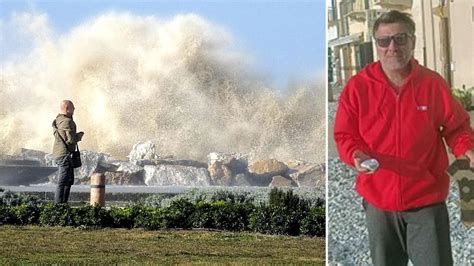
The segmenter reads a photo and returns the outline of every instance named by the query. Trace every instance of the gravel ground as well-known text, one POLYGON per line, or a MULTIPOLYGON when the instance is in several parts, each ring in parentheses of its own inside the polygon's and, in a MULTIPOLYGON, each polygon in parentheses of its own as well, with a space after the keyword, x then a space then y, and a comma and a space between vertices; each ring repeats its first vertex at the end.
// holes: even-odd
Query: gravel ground
MULTIPOLYGON (((369 253, 367 229, 365 225, 365 219, 360 197, 355 190, 355 184, 356 172, 349 168, 337 158, 329 158, 328 165, 328 240, 328 260, 329 265, 370 265, 371 261, 369 253)), ((474 228, 467 228, 460 222, 459 199, 459 193, 457 183, 452 181, 447 202, 450 220, 454 265, 474 265, 474 228)), ((329 124, 332 126, 336 109, 336 103, 329 103, 329 124)))

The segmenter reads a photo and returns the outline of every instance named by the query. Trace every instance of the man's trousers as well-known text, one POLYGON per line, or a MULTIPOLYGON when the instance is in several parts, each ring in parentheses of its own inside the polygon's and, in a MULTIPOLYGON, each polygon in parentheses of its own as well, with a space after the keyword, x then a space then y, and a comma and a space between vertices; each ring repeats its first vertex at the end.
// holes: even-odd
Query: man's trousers
POLYGON ((58 166, 58 183, 56 188, 55 199, 55 203, 67 203, 69 197, 70 189, 74 182, 74 169, 71 164, 70 156, 65 156, 55 159, 58 166))
POLYGON ((391 212, 378 209, 364 200, 363 203, 366 214, 366 220, 369 234, 370 250, 373 264, 377 266, 382 265, 407 265, 409 259, 416 266, 428 265, 433 266, 439 265, 448 266, 453 264, 450 237, 449 219, 447 209, 445 202, 435 204, 420 208, 398 212, 391 212))

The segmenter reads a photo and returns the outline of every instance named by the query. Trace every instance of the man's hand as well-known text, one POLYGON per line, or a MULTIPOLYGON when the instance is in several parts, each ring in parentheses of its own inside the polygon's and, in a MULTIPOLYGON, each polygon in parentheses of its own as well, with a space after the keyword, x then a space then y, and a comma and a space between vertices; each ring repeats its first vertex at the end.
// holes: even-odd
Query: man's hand
POLYGON ((470 149, 472 150, 468 150, 465 154, 465 156, 469 159, 470 163, 470 167, 473 168, 474 168, 474 150, 470 149))
MULTIPOLYGON (((366 154, 363 152, 359 150, 358 150, 354 152, 353 156, 354 160, 354 164, 357 171, 360 172, 368 174, 371 174, 374 173, 365 168, 360 165, 362 162, 371 158, 366 154)), ((473 158, 474 160, 474 157, 473 158)))

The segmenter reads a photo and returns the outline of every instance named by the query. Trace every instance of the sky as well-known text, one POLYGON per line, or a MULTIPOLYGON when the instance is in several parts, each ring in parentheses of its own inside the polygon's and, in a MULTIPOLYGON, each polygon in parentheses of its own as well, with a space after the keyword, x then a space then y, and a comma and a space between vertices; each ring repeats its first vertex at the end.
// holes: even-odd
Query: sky
MULTIPOLYGON (((82 23, 108 11, 129 12, 135 15, 146 16, 151 15, 166 18, 171 18, 178 14, 195 13, 216 25, 223 28, 231 34, 239 49, 252 58, 258 70, 279 88, 283 88, 293 81, 309 79, 314 79, 315 75, 323 75, 325 67, 325 37, 326 33, 325 22, 325 0, 291 0, 281 1, 259 0, 206 1, 202 0, 174 1, 157 0, 141 1, 122 0, 116 1, 97 0, 87 1, 72 0, 24 1, 0 0, 0 23, 4 24, 14 13, 29 12, 43 13, 47 14, 49 22, 56 35, 65 34, 82 23)), ((7 58, 11 48, 5 43, 6 39, 2 37, 0 45, 0 60, 7 58)))

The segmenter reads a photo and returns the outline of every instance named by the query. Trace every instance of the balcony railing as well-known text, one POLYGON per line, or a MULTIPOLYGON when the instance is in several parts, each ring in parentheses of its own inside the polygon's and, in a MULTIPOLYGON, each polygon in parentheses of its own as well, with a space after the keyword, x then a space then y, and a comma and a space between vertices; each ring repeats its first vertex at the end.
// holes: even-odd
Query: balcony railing
POLYGON ((385 9, 402 9, 400 10, 406 9, 410 9, 412 5, 413 0, 373 0, 374 5, 377 5, 385 9))
POLYGON ((364 2, 363 0, 358 0, 354 1, 351 1, 345 2, 343 7, 344 11, 343 15, 344 17, 348 17, 353 20, 360 21, 360 22, 365 21, 366 17, 365 11, 364 2))

